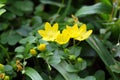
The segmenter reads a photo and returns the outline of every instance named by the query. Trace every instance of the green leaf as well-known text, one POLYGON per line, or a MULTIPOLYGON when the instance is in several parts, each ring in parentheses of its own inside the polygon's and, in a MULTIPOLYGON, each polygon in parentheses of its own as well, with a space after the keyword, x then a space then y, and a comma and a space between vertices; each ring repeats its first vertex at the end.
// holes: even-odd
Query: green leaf
POLYGON ((16 16, 14 13, 10 12, 6 12, 6 14, 5 12, 3 16, 2 14, 2 17, 9 20, 12 20, 17 17, 16 16))
POLYGON ((61 59, 60 60, 60 55, 58 54, 60 54, 58 50, 54 50, 56 51, 53 53, 54 54, 50 56, 46 59, 49 64, 56 64, 60 63, 61 59))
POLYGON ((107 47, 104 47, 103 43, 96 37, 95 36, 91 36, 88 40, 87 38, 87 41, 91 46, 97 53, 101 59, 103 61, 109 72, 115 80, 118 80, 116 75, 114 74, 110 68, 110 66, 115 64, 115 59, 111 56, 110 52, 105 48, 107 47))
POLYGON ((59 73, 54 80, 65 80, 59 73))
POLYGON ((6 73, 6 74, 13 75, 13 71, 14 73, 12 66, 10 65, 6 65, 5 64, 4 69, 6 73))
POLYGON ((0 4, 0 8, 1 8, 6 5, 4 4, 0 4))
POLYGON ((28 67, 25 68, 25 73, 23 74, 25 74, 31 78, 33 80, 43 80, 43 79, 40 75, 35 69, 28 67))
POLYGON ((18 54, 14 57, 22 59, 25 57, 21 54, 18 54))
POLYGON ((0 37, 0 41, 2 44, 6 44, 8 40, 7 37, 9 34, 9 32, 3 32, 0 37))
POLYGON ((78 72, 79 70, 74 67, 75 66, 71 64, 67 64, 69 65, 66 65, 66 70, 69 72, 78 72))
POLYGON ((77 58, 79 56, 81 51, 81 47, 77 46, 74 46, 70 47, 70 52, 71 54, 76 56, 77 58))
POLYGON ((7 29, 9 24, 7 23, 2 22, 1 24, 0 22, 0 31, 7 29))
POLYGON ((111 5, 111 0, 100 0, 101 2, 106 4, 111 5))
POLYGON ((116 63, 115 64, 110 66, 111 70, 116 73, 120 73, 120 62, 116 61, 116 63))
POLYGON ((22 13, 24 12, 20 10, 13 7, 14 6, 10 6, 9 5, 8 10, 15 15, 19 16, 23 16, 24 13, 22 13))
POLYGON ((79 70, 80 72, 80 70, 84 70, 87 66, 87 64, 85 60, 81 61, 83 62, 78 62, 75 64, 75 68, 79 70))
POLYGON ((91 6, 84 6, 77 11, 75 15, 79 17, 82 17, 83 16, 95 14, 105 13, 109 14, 107 13, 111 13, 112 7, 103 3, 97 3, 91 6))
POLYGON ((97 53, 106 66, 109 67, 111 65, 115 64, 114 59, 110 54, 108 50, 106 49, 102 43, 97 37, 93 36, 92 36, 88 39, 87 40, 87 41, 91 46, 97 53))
POLYGON ((2 45, 0 43, 0 52, 1 50, 0 55, 0 63, 4 63, 5 62, 4 57, 5 59, 7 52, 8 54, 8 49, 2 45))
POLYGON ((10 34, 7 39, 8 39, 8 44, 10 45, 14 45, 22 38, 19 34, 13 33, 14 34, 10 34))
POLYGON ((40 16, 34 16, 32 19, 32 21, 33 27, 37 27, 41 25, 42 24, 42 20, 40 16))
POLYGON ((26 24, 27 25, 23 25, 16 31, 22 36, 28 36, 29 32, 33 29, 31 27, 26 24))
POLYGON ((68 66, 68 63, 64 61, 63 61, 58 64, 52 64, 51 66, 55 68, 64 78, 66 80, 81 80, 79 76, 77 74, 73 73, 71 73, 67 72, 66 67, 67 64, 68 66))
POLYGON ((4 9, 0 9, 0 15, 1 15, 5 12, 7 11, 4 9))
POLYGON ((0 0, 0 5, 2 3, 6 3, 8 1, 6 0, 0 0))
POLYGON ((24 52, 25 48, 22 46, 18 46, 20 47, 15 48, 15 52, 24 52))
POLYGON ((46 4, 54 5, 60 7, 64 7, 66 5, 52 1, 48 0, 40 0, 41 3, 46 4))
POLYGON ((82 80, 95 80, 97 79, 93 76, 88 76, 84 79, 82 80))
MULTIPOLYGON (((119 46, 115 46, 116 52, 115 53, 115 57, 120 57, 120 44, 119 46)), ((118 42, 118 44, 119 44, 119 43, 118 42)))
POLYGON ((12 30, 7 32, 2 33, 1 38, 1 43, 4 44, 8 43, 10 45, 15 45, 21 38, 21 36, 14 31, 12 30))
POLYGON ((27 42, 30 43, 35 43, 36 37, 32 36, 28 36, 28 37, 20 40, 19 42, 22 44, 26 44, 27 42))
POLYGON ((105 80, 105 72, 101 70, 98 70, 95 74, 96 80, 105 80))
POLYGON ((27 0, 28 1, 15 1, 13 5, 16 9, 23 11, 28 11, 26 12, 31 11, 33 10, 33 3, 31 1, 27 0))

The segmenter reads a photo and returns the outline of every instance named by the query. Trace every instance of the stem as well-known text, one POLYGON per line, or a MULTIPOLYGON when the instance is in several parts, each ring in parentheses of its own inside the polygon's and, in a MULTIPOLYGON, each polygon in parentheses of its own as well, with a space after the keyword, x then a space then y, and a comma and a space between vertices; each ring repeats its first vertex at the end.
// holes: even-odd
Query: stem
POLYGON ((113 7, 109 20, 110 21, 114 20, 112 19, 115 18, 117 14, 118 8, 119 3, 118 0, 115 1, 117 2, 113 2, 113 7))
POLYGON ((2 48, 2 49, 6 55, 9 62, 10 57, 8 53, 6 48, 5 48, 1 45, 0 44, 0 48, 2 48))
POLYGON ((75 46, 75 39, 73 39, 73 46, 75 46))
POLYGON ((51 73, 50 75, 51 67, 47 62, 48 68, 48 75, 50 80, 52 80, 51 73))
MULTIPOLYGON (((58 12, 57 10, 57 14, 59 14, 62 8, 63 7, 59 7, 58 12)), ((62 3, 60 4, 64 4, 64 0, 62 0, 62 3)))
POLYGON ((67 14, 68 14, 69 10, 72 0, 68 0, 68 3, 66 8, 62 16, 61 15, 61 19, 60 17, 58 21, 63 20, 67 14))

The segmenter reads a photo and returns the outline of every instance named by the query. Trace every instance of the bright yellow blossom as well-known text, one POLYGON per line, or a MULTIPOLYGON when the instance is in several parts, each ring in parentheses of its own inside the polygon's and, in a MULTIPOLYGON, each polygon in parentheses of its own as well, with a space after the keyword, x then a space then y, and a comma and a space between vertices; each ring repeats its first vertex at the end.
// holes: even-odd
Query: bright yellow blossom
POLYGON ((79 36, 79 32, 78 25, 76 24, 74 25, 72 26, 74 27, 66 26, 66 28, 68 31, 71 38, 75 38, 79 36))
POLYGON ((38 30, 38 32, 43 38, 43 40, 50 41, 54 41, 57 36, 60 32, 59 30, 58 32, 58 25, 59 24, 55 23, 52 28, 51 25, 51 24, 47 22, 45 24, 45 30, 38 30))
POLYGON ((34 49, 30 49, 30 54, 32 55, 36 55, 37 53, 38 52, 34 49))
POLYGON ((86 39, 92 34, 92 30, 90 30, 86 31, 86 25, 84 23, 79 29, 79 36, 75 38, 77 40, 82 41, 86 39))
POLYGON ((64 29, 61 34, 59 34, 55 40, 57 43, 61 44, 65 44, 69 41, 70 37, 70 35, 69 35, 67 30, 65 29, 64 29))
POLYGON ((38 50, 43 51, 46 49, 46 44, 41 44, 38 46, 38 50))

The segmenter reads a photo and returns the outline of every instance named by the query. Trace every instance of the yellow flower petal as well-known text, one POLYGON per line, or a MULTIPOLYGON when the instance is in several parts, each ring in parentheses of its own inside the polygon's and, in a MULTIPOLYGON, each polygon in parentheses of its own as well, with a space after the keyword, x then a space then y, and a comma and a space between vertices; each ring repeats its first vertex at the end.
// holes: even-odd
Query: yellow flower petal
POLYGON ((83 40, 87 39, 92 33, 92 30, 87 31, 84 35, 83 40))
POLYGON ((38 33, 42 36, 46 36, 45 31, 43 30, 38 30, 38 33))
POLYGON ((55 41, 60 44, 65 44, 69 41, 70 37, 67 30, 64 29, 61 34, 60 34, 57 36, 55 41))
POLYGON ((52 28, 51 25, 51 24, 47 22, 46 22, 45 26, 45 30, 38 30, 38 32, 42 37, 43 40, 50 41, 54 41, 57 36, 60 32, 59 30, 58 32, 58 25, 59 24, 55 23, 52 28))
POLYGON ((85 33, 81 35, 78 35, 80 36, 74 39, 81 41, 82 41, 86 39, 92 34, 92 30, 90 30, 85 33))
POLYGON ((79 29, 79 33, 80 35, 86 32, 86 25, 84 23, 79 29))
POLYGON ((74 25, 72 26, 74 27, 66 26, 66 30, 68 31, 71 38, 73 38, 78 37, 79 33, 78 25, 76 24, 74 25))
POLYGON ((50 30, 51 28, 51 24, 47 22, 45 24, 45 30, 50 30))
POLYGON ((58 29, 58 24, 56 22, 53 26, 54 31, 57 31, 58 29))

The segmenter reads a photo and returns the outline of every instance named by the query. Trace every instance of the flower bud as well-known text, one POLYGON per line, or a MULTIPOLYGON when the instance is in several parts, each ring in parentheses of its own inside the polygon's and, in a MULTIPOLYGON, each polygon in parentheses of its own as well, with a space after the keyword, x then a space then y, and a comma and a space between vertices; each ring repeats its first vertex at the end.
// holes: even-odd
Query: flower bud
POLYGON ((10 80, 10 77, 9 76, 5 76, 4 80, 10 80))
POLYGON ((5 73, 0 73, 0 79, 4 79, 5 75, 5 73))
POLYGON ((80 58, 77 58, 78 63, 79 62, 82 62, 83 60, 83 59, 79 57, 80 58))
POLYGON ((30 49, 30 54, 32 55, 36 55, 37 53, 38 52, 34 49, 30 49))
POLYGON ((69 58, 71 60, 75 60, 76 58, 76 56, 74 55, 70 55, 69 58))
POLYGON ((46 49, 46 44, 41 44, 38 46, 38 50, 43 51, 46 49))

